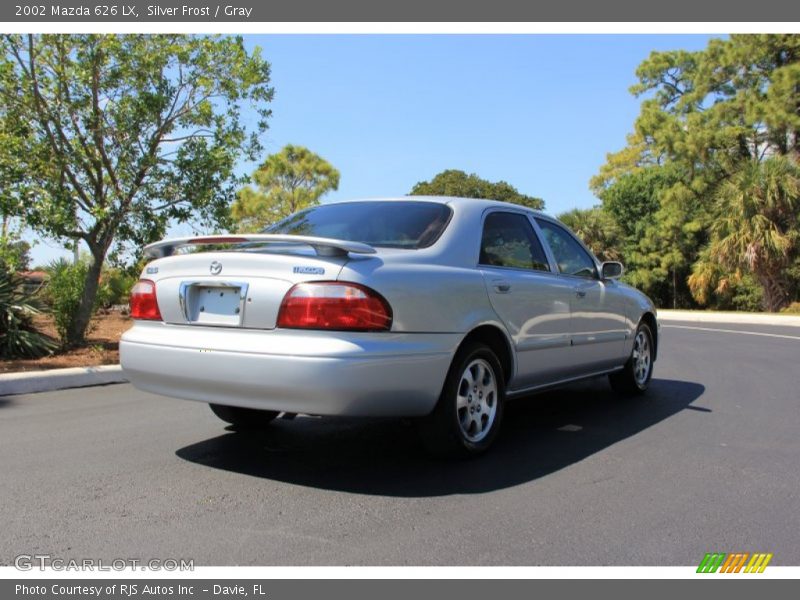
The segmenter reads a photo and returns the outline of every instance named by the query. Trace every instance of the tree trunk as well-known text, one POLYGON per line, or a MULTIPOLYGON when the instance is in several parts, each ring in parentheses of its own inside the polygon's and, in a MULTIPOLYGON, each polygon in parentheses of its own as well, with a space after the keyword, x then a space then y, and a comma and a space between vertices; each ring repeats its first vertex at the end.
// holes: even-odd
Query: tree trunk
POLYGON ((767 275, 763 275, 758 278, 763 290, 762 306, 766 312, 777 312, 787 304, 789 299, 788 288, 785 281, 779 277, 767 275))
POLYGON ((677 269, 673 267, 672 274, 673 300, 673 309, 677 309, 677 269))
POLYGON ((105 256, 104 248, 90 247, 93 259, 86 274, 83 292, 75 318, 68 328, 66 344, 71 348, 85 345, 87 329, 91 320, 99 286, 101 272, 105 256))

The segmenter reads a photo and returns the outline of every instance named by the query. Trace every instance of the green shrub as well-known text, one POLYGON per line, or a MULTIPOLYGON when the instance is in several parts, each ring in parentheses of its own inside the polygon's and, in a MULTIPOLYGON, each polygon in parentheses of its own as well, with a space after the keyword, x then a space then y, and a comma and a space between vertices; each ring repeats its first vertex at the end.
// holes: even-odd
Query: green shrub
POLYGON ((113 267, 110 267, 102 271, 98 295, 98 299, 97 303, 99 307, 107 309, 113 306, 127 304, 129 299, 130 292, 138 277, 129 273, 122 269, 113 267))
POLYGON ((757 312, 763 310, 763 289, 751 275, 744 275, 741 280, 734 284, 731 291, 731 304, 733 309, 739 311, 757 312))
MULTIPOLYGON (((56 329, 63 345, 67 345, 69 325, 76 319, 84 290, 84 286, 90 264, 87 259, 83 259, 76 263, 72 263, 62 258, 50 263, 46 269, 50 276, 45 291, 45 297, 52 313, 56 329)), ((99 293, 93 311, 97 308, 101 296, 99 293)))
POLYGON ((5 269, 0 269, 0 358, 6 359, 27 358, 36 358, 50 354, 55 350, 56 346, 53 340, 35 330, 32 323, 32 317, 42 311, 39 302, 29 293, 24 291, 23 280, 5 269))

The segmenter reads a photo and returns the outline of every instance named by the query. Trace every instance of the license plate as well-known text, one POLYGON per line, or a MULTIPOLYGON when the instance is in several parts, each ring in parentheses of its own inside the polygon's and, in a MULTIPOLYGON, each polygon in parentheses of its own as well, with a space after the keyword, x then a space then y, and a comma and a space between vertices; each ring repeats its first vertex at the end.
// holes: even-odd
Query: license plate
POLYGON ((199 286, 192 286, 191 300, 190 304, 192 313, 189 320, 198 324, 221 325, 239 325, 241 321, 241 287, 199 286))

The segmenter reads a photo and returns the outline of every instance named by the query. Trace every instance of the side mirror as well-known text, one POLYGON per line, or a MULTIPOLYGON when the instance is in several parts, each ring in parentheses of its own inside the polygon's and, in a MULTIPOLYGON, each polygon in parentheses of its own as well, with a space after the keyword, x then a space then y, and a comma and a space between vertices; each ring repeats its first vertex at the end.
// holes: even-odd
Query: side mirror
POLYGON ((623 267, 622 263, 614 261, 608 261, 602 263, 601 268, 601 279, 617 279, 621 277, 623 273, 623 267))

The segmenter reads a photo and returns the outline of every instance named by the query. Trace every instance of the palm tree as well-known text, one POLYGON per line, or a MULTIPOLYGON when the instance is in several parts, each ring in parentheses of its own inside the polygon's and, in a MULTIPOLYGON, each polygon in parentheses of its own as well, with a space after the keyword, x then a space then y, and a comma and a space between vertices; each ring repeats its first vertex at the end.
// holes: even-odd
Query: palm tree
POLYGON ((775 155, 761 162, 750 162, 719 187, 716 194, 716 219, 711 227, 711 238, 708 250, 708 260, 715 261, 728 271, 745 270, 751 272, 763 289, 763 308, 771 312, 777 311, 788 302, 790 285, 786 270, 800 249, 800 233, 798 215, 800 208, 800 168, 793 157, 775 155))
POLYGON ((596 256, 602 260, 619 261, 622 253, 618 250, 621 231, 610 216, 599 205, 588 209, 575 209, 559 215, 559 219, 574 231, 577 236, 589 247, 596 256))

